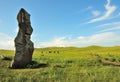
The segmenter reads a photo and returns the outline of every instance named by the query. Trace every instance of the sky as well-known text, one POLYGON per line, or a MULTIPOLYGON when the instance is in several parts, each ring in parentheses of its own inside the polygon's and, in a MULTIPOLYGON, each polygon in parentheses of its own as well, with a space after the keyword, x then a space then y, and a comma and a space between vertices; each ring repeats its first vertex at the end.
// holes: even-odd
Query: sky
POLYGON ((104 46, 120 46, 120 0, 1 0, 0 3, 0 49, 15 49, 14 44, 14 40, 17 35, 18 28, 18 23, 16 17, 20 9, 23 8, 28 12, 31 14, 31 24, 33 28, 33 33, 31 37, 31 39, 34 43, 35 48, 52 47, 67 47, 71 46, 78 47, 84 47, 93 45, 104 46))

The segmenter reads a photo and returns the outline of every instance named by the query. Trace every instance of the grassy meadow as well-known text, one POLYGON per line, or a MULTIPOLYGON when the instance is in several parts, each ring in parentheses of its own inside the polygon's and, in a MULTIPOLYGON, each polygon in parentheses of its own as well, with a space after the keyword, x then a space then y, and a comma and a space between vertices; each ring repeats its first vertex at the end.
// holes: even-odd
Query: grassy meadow
POLYGON ((120 46, 108 47, 93 46, 89 46, 89 47, 82 48, 70 47, 59 47, 39 48, 35 49, 33 56, 33 63, 27 66, 26 68, 22 69, 9 69, 10 64, 14 55, 14 51, 12 50, 0 50, 0 82, 120 82, 120 46), (2 58, 5 57, 7 58, 2 58))

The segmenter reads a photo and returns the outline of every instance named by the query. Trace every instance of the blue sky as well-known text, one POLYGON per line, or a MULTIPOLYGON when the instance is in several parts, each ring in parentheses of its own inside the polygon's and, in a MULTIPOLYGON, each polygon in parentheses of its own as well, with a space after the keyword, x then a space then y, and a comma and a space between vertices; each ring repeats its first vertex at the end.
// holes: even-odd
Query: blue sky
POLYGON ((18 24, 16 18, 17 15, 20 9, 23 8, 28 11, 31 15, 31 24, 34 30, 31 39, 34 43, 35 47, 48 47, 52 46, 63 47, 71 46, 82 47, 93 45, 108 46, 120 46, 120 0, 33 0, 1 0, 0 3, 0 49, 14 49, 14 38, 15 38, 17 34, 18 24))

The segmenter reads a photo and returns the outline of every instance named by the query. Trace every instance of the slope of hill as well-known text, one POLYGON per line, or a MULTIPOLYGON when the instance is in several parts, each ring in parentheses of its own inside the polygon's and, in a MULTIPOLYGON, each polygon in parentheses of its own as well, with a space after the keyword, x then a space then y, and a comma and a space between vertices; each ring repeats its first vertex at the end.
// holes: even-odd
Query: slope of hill
POLYGON ((9 59, 4 59, 0 58, 0 82, 98 82, 96 81, 102 82, 106 81, 107 82, 115 82, 120 81, 119 74, 120 76, 120 46, 108 47, 93 46, 89 46, 89 47, 80 48, 72 47, 56 47, 40 48, 36 48, 33 55, 33 60, 34 62, 26 67, 25 69, 9 69, 8 66, 9 66, 11 62, 15 52, 12 50, 0 50, 0 57, 4 56, 5 57, 9 59))

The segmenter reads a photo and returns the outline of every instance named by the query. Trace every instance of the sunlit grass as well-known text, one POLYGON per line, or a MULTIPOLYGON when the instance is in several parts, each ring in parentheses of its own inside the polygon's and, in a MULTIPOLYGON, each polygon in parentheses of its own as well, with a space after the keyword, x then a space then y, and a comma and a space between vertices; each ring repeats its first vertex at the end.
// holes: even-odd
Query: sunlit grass
MULTIPOLYGON (((40 66, 42 67, 31 69, 33 68, 19 69, 9 69, 8 66, 10 65, 11 61, 5 60, 0 60, 0 82, 119 82, 120 80, 119 76, 120 74, 120 67, 118 66, 109 65, 105 65, 100 61, 105 60, 109 60, 110 62, 114 62, 119 63, 120 57, 120 48, 119 46, 113 47, 105 47, 93 46, 89 46, 91 47, 81 48, 70 47, 64 48, 65 47, 57 48, 58 47, 50 48, 35 49, 33 56, 33 61, 35 61, 39 64, 45 64, 48 66, 44 67, 40 66), (57 52, 58 50, 59 52, 59 53, 57 52), (50 51, 52 52, 49 52, 50 51)), ((4 55, 4 56, 8 57, 13 58, 14 54, 14 51, 8 50, 0 50, 0 56, 4 55)))

